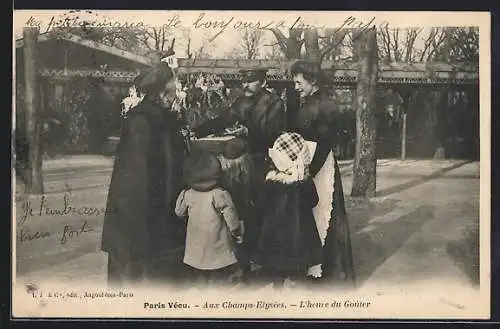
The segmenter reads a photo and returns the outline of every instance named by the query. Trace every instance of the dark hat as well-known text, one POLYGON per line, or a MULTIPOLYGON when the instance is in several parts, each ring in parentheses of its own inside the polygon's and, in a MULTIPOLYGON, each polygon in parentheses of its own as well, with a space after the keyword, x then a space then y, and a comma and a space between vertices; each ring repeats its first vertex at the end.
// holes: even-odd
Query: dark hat
POLYGON ((210 153, 202 151, 192 151, 184 161, 182 178, 185 185, 195 189, 209 189, 216 186, 223 173, 221 164, 216 156, 210 153))
POLYGON ((255 81, 264 80, 266 79, 267 69, 243 69, 245 70, 240 70, 240 73, 244 82, 251 82, 255 81))
POLYGON ((158 94, 164 90, 166 84, 170 81, 174 79, 174 74, 172 70, 167 63, 162 62, 147 70, 142 72, 138 75, 134 81, 134 85, 135 85, 138 91, 145 94, 154 95, 158 94))
POLYGON ((245 140, 241 138, 234 138, 227 142, 223 150, 223 156, 228 159, 235 159, 241 156, 245 153, 247 149, 247 145, 245 140))

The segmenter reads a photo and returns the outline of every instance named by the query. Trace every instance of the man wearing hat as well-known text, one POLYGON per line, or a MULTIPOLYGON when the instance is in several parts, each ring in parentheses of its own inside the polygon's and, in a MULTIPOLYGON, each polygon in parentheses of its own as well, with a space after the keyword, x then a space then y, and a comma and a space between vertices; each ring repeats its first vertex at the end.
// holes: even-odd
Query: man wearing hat
MULTIPOLYGON (((193 128, 193 130, 197 137, 204 137, 210 134, 220 132, 238 121, 248 129, 245 137, 249 154, 251 159, 251 202, 253 202, 264 181, 267 167, 266 159, 268 150, 274 141, 286 128, 286 115, 284 103, 279 96, 266 90, 266 69, 241 70, 243 95, 238 98, 230 107, 219 116, 193 128)), ((251 255, 255 251, 259 225, 257 221, 261 216, 253 214, 245 221, 246 233, 245 239, 247 250, 251 255)))

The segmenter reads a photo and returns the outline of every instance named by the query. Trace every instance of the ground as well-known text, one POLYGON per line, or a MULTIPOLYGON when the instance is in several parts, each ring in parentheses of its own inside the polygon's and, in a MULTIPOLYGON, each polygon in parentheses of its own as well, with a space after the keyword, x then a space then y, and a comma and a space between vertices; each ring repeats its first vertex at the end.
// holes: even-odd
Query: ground
MULTIPOLYGON (((352 162, 346 161, 341 162, 341 168, 351 233, 358 286, 373 284, 404 284, 414 281, 438 278, 448 278, 477 286, 479 274, 479 162, 440 160, 379 160, 377 167, 377 196, 369 200, 355 199, 349 197, 352 181, 352 162)), ((15 262, 18 280, 31 281, 49 277, 64 282, 70 282, 76 279, 95 283, 106 282, 106 255, 100 251, 100 237, 103 219, 102 208, 104 208, 111 174, 112 158, 106 157, 74 156, 70 158, 44 161, 45 208, 64 209, 64 195, 72 206, 82 210, 87 206, 87 212, 76 215, 39 216, 40 197, 23 198, 21 188, 17 192, 17 230, 15 262), (22 220, 27 207, 33 209, 32 216, 22 220), (36 232, 41 232, 35 239, 28 239, 36 232)))

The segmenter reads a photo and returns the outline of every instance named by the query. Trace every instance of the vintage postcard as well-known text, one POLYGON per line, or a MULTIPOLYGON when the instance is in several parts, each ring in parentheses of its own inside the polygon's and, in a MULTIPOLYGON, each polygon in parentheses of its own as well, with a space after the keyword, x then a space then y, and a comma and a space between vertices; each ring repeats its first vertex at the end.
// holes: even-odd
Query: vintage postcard
POLYGON ((375 319, 489 319, 490 313, 490 20, 489 12, 195 11, 14 10, 13 62, 12 247, 12 318, 304 319, 317 320, 375 319))

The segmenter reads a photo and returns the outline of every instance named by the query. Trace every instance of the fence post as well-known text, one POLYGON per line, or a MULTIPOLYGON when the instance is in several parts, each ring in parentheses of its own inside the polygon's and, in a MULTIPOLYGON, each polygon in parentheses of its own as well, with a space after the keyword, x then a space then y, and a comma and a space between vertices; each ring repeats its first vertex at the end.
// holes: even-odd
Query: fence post
POLYGON ((40 105, 39 101, 40 93, 40 88, 37 77, 37 48, 38 28, 34 27, 25 27, 23 31, 24 80, 25 84, 25 94, 26 136, 28 143, 28 165, 26 178, 26 194, 44 194, 42 170, 42 156, 41 147, 42 119, 40 113, 40 105))
POLYGON ((403 113, 402 118, 402 125, 401 144, 401 159, 402 161, 406 160, 406 142, 407 136, 406 138, 407 132, 407 114, 405 113, 403 113))

